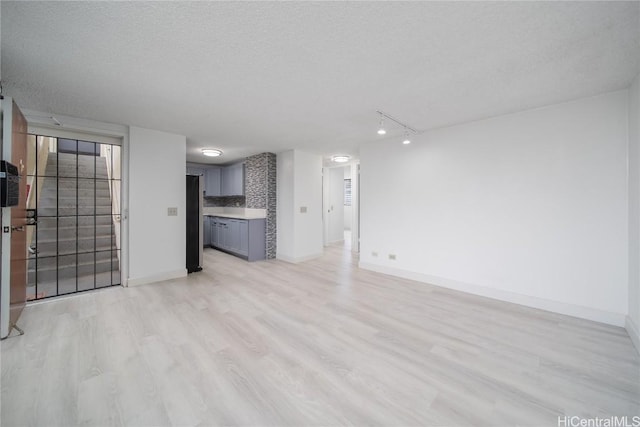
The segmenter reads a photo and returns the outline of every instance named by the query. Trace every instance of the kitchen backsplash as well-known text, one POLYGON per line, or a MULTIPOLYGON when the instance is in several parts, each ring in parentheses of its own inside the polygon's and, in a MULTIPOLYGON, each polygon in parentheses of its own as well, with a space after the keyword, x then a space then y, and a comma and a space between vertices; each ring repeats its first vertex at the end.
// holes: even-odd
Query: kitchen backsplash
POLYGON ((246 207, 246 196, 222 196, 220 197, 204 197, 203 202, 203 207, 246 207))

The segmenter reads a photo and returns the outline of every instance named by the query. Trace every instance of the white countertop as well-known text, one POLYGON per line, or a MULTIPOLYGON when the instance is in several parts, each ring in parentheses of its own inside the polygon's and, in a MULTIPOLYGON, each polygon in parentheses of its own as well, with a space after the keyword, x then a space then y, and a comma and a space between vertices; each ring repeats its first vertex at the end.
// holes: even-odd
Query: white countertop
POLYGON ((217 207, 203 207, 203 216, 215 216, 227 218, 240 219, 261 219, 266 218, 266 209, 233 208, 227 207, 223 208, 217 207))

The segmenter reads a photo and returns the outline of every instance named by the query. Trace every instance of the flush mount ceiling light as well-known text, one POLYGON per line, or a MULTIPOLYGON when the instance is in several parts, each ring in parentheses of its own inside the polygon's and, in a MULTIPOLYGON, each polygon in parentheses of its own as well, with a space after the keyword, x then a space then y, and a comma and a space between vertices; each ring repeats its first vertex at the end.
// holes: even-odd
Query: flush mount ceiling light
POLYGON ((222 151, 217 149, 203 149, 201 150, 203 155, 211 157, 217 157, 222 155, 222 151))
POLYGON ((404 138, 402 142, 405 145, 412 143, 409 137, 410 133, 417 134, 421 133, 414 128, 398 120, 386 113, 379 110, 375 112, 377 112, 380 116, 380 126, 378 132, 379 135, 385 135, 386 131, 383 126, 384 119, 388 119, 388 120, 393 122, 404 128, 404 138))
POLYGON ((344 155, 335 155, 337 156, 334 156, 330 159, 334 162, 341 163, 347 162, 350 160, 350 156, 344 155))

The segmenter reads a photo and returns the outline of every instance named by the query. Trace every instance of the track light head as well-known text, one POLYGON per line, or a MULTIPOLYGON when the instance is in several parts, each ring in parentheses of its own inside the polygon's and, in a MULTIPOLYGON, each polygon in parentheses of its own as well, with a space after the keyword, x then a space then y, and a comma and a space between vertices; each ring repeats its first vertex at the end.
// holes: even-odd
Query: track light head
POLYGON ((378 135, 384 135, 386 134, 386 130, 384 128, 384 119, 381 113, 380 118, 380 123, 378 131, 377 130, 378 135))
POLYGON ((411 143, 410 139, 409 138, 409 132, 407 128, 405 126, 405 137, 402 143, 405 145, 407 145, 411 143))

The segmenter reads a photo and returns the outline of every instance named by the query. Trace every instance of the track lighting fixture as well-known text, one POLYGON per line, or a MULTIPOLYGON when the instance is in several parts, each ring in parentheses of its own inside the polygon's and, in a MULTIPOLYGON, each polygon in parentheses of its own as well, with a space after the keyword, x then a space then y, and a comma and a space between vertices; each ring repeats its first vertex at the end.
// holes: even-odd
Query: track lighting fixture
POLYGON ((401 122, 393 117, 379 110, 375 111, 380 115, 380 126, 378 132, 379 135, 385 135, 386 131, 384 128, 384 120, 385 118, 403 127, 404 129, 404 138, 402 142, 405 146, 411 143, 410 136, 410 132, 414 134, 421 133, 417 131, 417 130, 406 124, 401 122))

